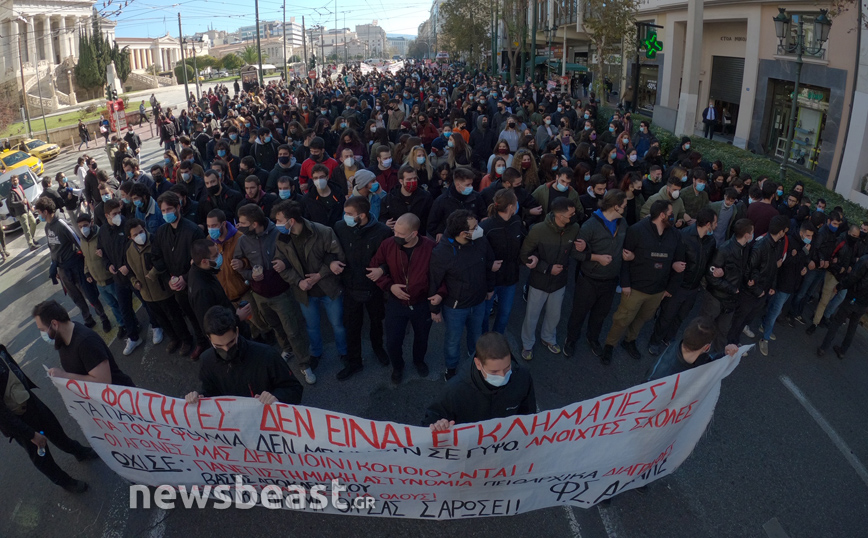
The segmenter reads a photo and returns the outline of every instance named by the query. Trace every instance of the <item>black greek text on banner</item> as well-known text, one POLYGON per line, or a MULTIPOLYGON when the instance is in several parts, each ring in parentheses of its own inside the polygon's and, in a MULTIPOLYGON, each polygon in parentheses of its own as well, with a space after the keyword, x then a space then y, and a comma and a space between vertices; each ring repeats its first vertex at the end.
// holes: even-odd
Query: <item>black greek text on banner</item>
POLYGON ((96 452, 118 475, 136 484, 187 488, 236 484, 236 476, 257 490, 273 485, 290 492, 294 487, 330 486, 335 479, 347 488, 339 495, 350 502, 318 508, 322 512, 372 516, 441 519, 510 515, 563 504, 584 508, 672 473, 689 456, 708 425, 718 399, 722 379, 732 372, 749 346, 742 347, 736 355, 675 375, 558 409, 471 424, 458 424, 451 431, 434 433, 427 428, 364 419, 325 410, 280 404, 265 406, 253 398, 224 397, 203 399, 195 405, 143 389, 54 379, 71 415, 77 420, 96 452), (373 498, 370 504, 351 502, 357 497, 373 498))

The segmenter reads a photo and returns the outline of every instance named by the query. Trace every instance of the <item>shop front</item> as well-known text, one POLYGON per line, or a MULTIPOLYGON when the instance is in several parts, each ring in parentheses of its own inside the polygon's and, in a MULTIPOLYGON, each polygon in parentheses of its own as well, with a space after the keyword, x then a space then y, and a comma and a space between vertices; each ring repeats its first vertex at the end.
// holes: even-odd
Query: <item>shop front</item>
MULTIPOLYGON (((796 121, 792 147, 789 155, 786 157, 790 163, 812 172, 816 170, 819 163, 823 139, 822 135, 826 122, 830 96, 830 89, 809 85, 800 85, 796 105, 796 121)), ((771 117, 766 145, 769 154, 773 154, 778 159, 784 159, 786 142, 791 113, 794 83, 780 80, 769 80, 772 96, 771 117)))

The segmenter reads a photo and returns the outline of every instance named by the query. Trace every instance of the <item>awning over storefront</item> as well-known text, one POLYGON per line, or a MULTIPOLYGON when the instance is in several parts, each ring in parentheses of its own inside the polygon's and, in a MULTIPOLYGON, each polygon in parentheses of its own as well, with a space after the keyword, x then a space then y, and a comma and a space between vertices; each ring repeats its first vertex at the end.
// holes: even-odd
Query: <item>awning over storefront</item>
MULTIPOLYGON (((567 62, 566 67, 566 71, 571 72, 588 72, 588 68, 580 64, 567 62)), ((558 60, 552 60, 548 62, 550 67, 555 70, 560 71, 561 67, 561 62, 558 60)))

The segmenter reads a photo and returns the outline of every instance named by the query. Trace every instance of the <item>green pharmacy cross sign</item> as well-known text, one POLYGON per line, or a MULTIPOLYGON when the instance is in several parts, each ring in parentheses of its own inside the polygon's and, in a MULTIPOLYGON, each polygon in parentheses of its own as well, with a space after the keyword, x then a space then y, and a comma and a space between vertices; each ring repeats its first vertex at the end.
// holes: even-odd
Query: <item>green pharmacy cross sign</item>
POLYGON ((645 54, 647 58, 652 59, 656 58, 657 52, 662 52, 663 43, 657 39, 657 35, 656 31, 650 30, 647 35, 643 43, 646 50, 645 54))

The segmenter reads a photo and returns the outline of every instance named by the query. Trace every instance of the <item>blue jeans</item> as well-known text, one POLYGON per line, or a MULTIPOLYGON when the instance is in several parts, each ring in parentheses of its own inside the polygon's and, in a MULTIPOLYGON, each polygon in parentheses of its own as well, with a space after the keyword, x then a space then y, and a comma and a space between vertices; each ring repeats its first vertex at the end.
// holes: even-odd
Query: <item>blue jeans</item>
POLYGON ((766 313, 762 320, 763 334, 762 340, 769 341, 772 334, 775 323, 785 304, 792 294, 777 291, 770 299, 767 305, 766 313))
POLYGON ((114 282, 110 282, 104 286, 97 285, 101 299, 109 306, 112 311, 118 325, 122 327, 124 324, 124 320, 122 312, 120 308, 114 282))
POLYGON ((790 307, 790 314, 794 317, 803 315, 803 310, 805 305, 816 290, 823 282, 825 275, 825 270, 818 268, 808 272, 804 278, 800 288, 794 297, 790 307))
POLYGON ((485 302, 485 315, 483 319, 482 333, 488 332, 490 324, 490 317, 496 297, 498 301, 498 309, 493 328, 493 331, 504 334, 511 312, 517 288, 517 282, 516 284, 505 286, 496 286, 492 298, 485 302))
POLYGON ((334 332, 335 342, 339 355, 347 355, 347 346, 346 333, 343 323, 343 299, 341 295, 333 299, 327 296, 319 297, 308 297, 308 305, 299 304, 306 322, 307 331, 310 342, 310 356, 315 357, 321 357, 323 352, 323 345, 321 333, 320 307, 324 309, 334 332))
POLYGON ((446 327, 445 344, 445 361, 447 369, 454 369, 458 367, 460 360, 460 338, 466 327, 466 345, 469 353, 475 353, 475 343, 481 335, 486 311, 486 301, 482 301, 477 305, 471 307, 458 309, 447 307, 442 308, 443 319, 446 327))

